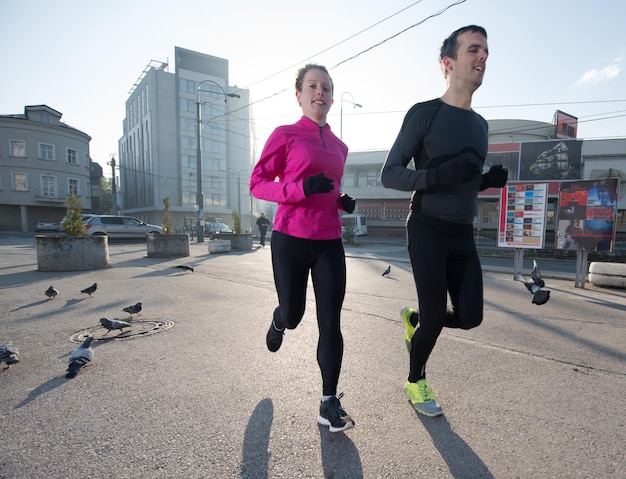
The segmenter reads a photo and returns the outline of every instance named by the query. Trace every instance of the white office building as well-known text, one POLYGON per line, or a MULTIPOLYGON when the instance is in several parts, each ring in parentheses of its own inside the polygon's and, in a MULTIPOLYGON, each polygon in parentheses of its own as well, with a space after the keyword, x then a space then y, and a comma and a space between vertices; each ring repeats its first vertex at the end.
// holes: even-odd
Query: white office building
POLYGON ((229 84, 228 60, 176 47, 174 73, 167 63, 151 61, 133 86, 126 102, 126 116, 123 123, 123 135, 119 142, 119 192, 121 212, 160 225, 163 218, 163 198, 170 198, 173 227, 179 231, 196 232, 195 223, 201 212, 205 221, 220 220, 232 226, 232 211, 237 210, 244 232, 252 223, 252 203, 249 191, 249 178, 252 167, 251 146, 249 130, 249 91, 229 84), (198 204, 198 149, 202 153, 201 176, 204 204, 198 204))

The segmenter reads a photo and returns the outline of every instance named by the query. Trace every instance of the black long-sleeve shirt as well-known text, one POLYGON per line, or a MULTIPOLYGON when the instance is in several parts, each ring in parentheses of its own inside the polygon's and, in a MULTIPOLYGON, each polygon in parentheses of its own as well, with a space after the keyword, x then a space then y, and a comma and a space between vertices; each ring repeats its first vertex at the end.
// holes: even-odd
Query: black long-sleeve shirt
POLYGON ((426 170, 439 166, 444 162, 457 157, 467 157, 468 161, 476 161, 477 156, 483 164, 486 157, 488 148, 488 123, 484 118, 472 110, 468 110, 448 105, 439 99, 415 104, 406 114, 400 131, 389 153, 381 171, 381 181, 386 188, 416 192, 421 196, 419 209, 421 213, 453 223, 462 224, 471 224, 477 209, 477 195, 481 182, 480 176, 468 183, 429 188, 426 181, 426 170), (408 167, 410 161, 414 160, 415 170, 408 167), (469 150, 469 153, 458 153, 469 150))

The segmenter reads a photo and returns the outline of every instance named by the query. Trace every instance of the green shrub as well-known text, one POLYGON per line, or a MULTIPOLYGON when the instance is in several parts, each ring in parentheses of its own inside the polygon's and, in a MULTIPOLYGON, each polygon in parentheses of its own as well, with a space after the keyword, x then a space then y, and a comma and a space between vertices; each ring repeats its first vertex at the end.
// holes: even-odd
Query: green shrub
POLYGON ((169 197, 165 197, 163 200, 164 206, 164 214, 162 226, 164 234, 173 234, 173 228, 171 220, 170 201, 169 197))
POLYGON ((82 220, 82 205, 76 194, 72 194, 67 197, 67 213, 62 225, 68 236, 79 237, 83 235, 86 230, 86 228, 82 220))
POLYGON ((233 210, 232 212, 233 226, 233 232, 236 234, 241 234, 241 226, 239 216, 237 210, 233 210))

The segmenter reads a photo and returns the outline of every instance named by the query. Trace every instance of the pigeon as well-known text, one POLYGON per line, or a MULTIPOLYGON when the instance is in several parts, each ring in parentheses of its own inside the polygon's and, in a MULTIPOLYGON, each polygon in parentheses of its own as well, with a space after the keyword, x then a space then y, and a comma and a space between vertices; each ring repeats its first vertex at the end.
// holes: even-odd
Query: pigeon
POLYGON ((45 294, 48 298, 49 299, 53 299, 60 294, 58 290, 51 285, 45 292, 45 294))
POLYGON ((546 285, 544 281, 541 277, 540 272, 537 261, 533 259, 533 269, 530 274, 532 279, 535 284, 542 288, 546 285))
POLYGON ((89 297, 92 297, 93 293, 97 290, 97 283, 95 283, 89 287, 82 290, 81 289, 81 293, 84 293, 89 295, 89 297))
POLYGON ((94 338, 91 336, 87 336, 81 345, 74 350, 70 355, 68 361, 68 367, 66 371, 65 377, 70 379, 75 377, 82 368, 90 364, 94 357, 94 352, 91 346, 91 344, 94 338))
POLYGON ((139 302, 135 304, 124 308, 123 307, 122 311, 129 313, 131 317, 132 318, 134 314, 140 314, 140 313, 142 309, 142 304, 143 303, 139 302))
POLYGON ((117 319, 110 320, 106 318, 101 318, 100 323, 107 331, 106 335, 112 330, 121 330, 123 333, 123 328, 132 326, 131 323, 117 319))
POLYGON ((17 348, 11 344, 13 343, 8 341, 4 346, 0 346, 0 363, 4 362, 6 366, 4 369, 9 369, 12 364, 20 363, 19 356, 19 352, 17 348))
POLYGON ((531 273, 531 277, 532 281, 530 281, 521 274, 518 273, 515 277, 515 280, 522 282, 533 296, 532 303, 538 305, 542 305, 548 302, 550 298, 550 291, 541 289, 545 286, 545 281, 541 278, 539 268, 536 260, 533 260, 534 267, 531 273))
POLYGON ((388 266, 386 270, 383 272, 381 276, 383 276, 383 277, 390 274, 391 268, 391 266, 388 266))
POLYGON ((174 267, 182 270, 186 272, 194 272, 194 268, 190 266, 186 265, 178 265, 174 267))

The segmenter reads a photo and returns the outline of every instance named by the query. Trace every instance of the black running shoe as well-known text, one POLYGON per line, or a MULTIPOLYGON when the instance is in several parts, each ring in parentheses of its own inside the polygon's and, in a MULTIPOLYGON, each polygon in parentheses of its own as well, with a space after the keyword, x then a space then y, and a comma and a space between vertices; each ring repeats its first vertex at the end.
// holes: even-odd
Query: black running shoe
POLYGON ((344 397, 342 392, 339 397, 333 396, 327 400, 321 402, 319 414, 317 418, 318 423, 325 426, 329 426, 329 432, 340 432, 352 428, 355 424, 353 420, 341 406, 340 401, 341 397, 344 397))
POLYGON ((269 351, 274 352, 278 351, 280 349, 282 342, 284 333, 284 329, 277 329, 273 320, 267 332, 266 339, 266 343, 269 351))

